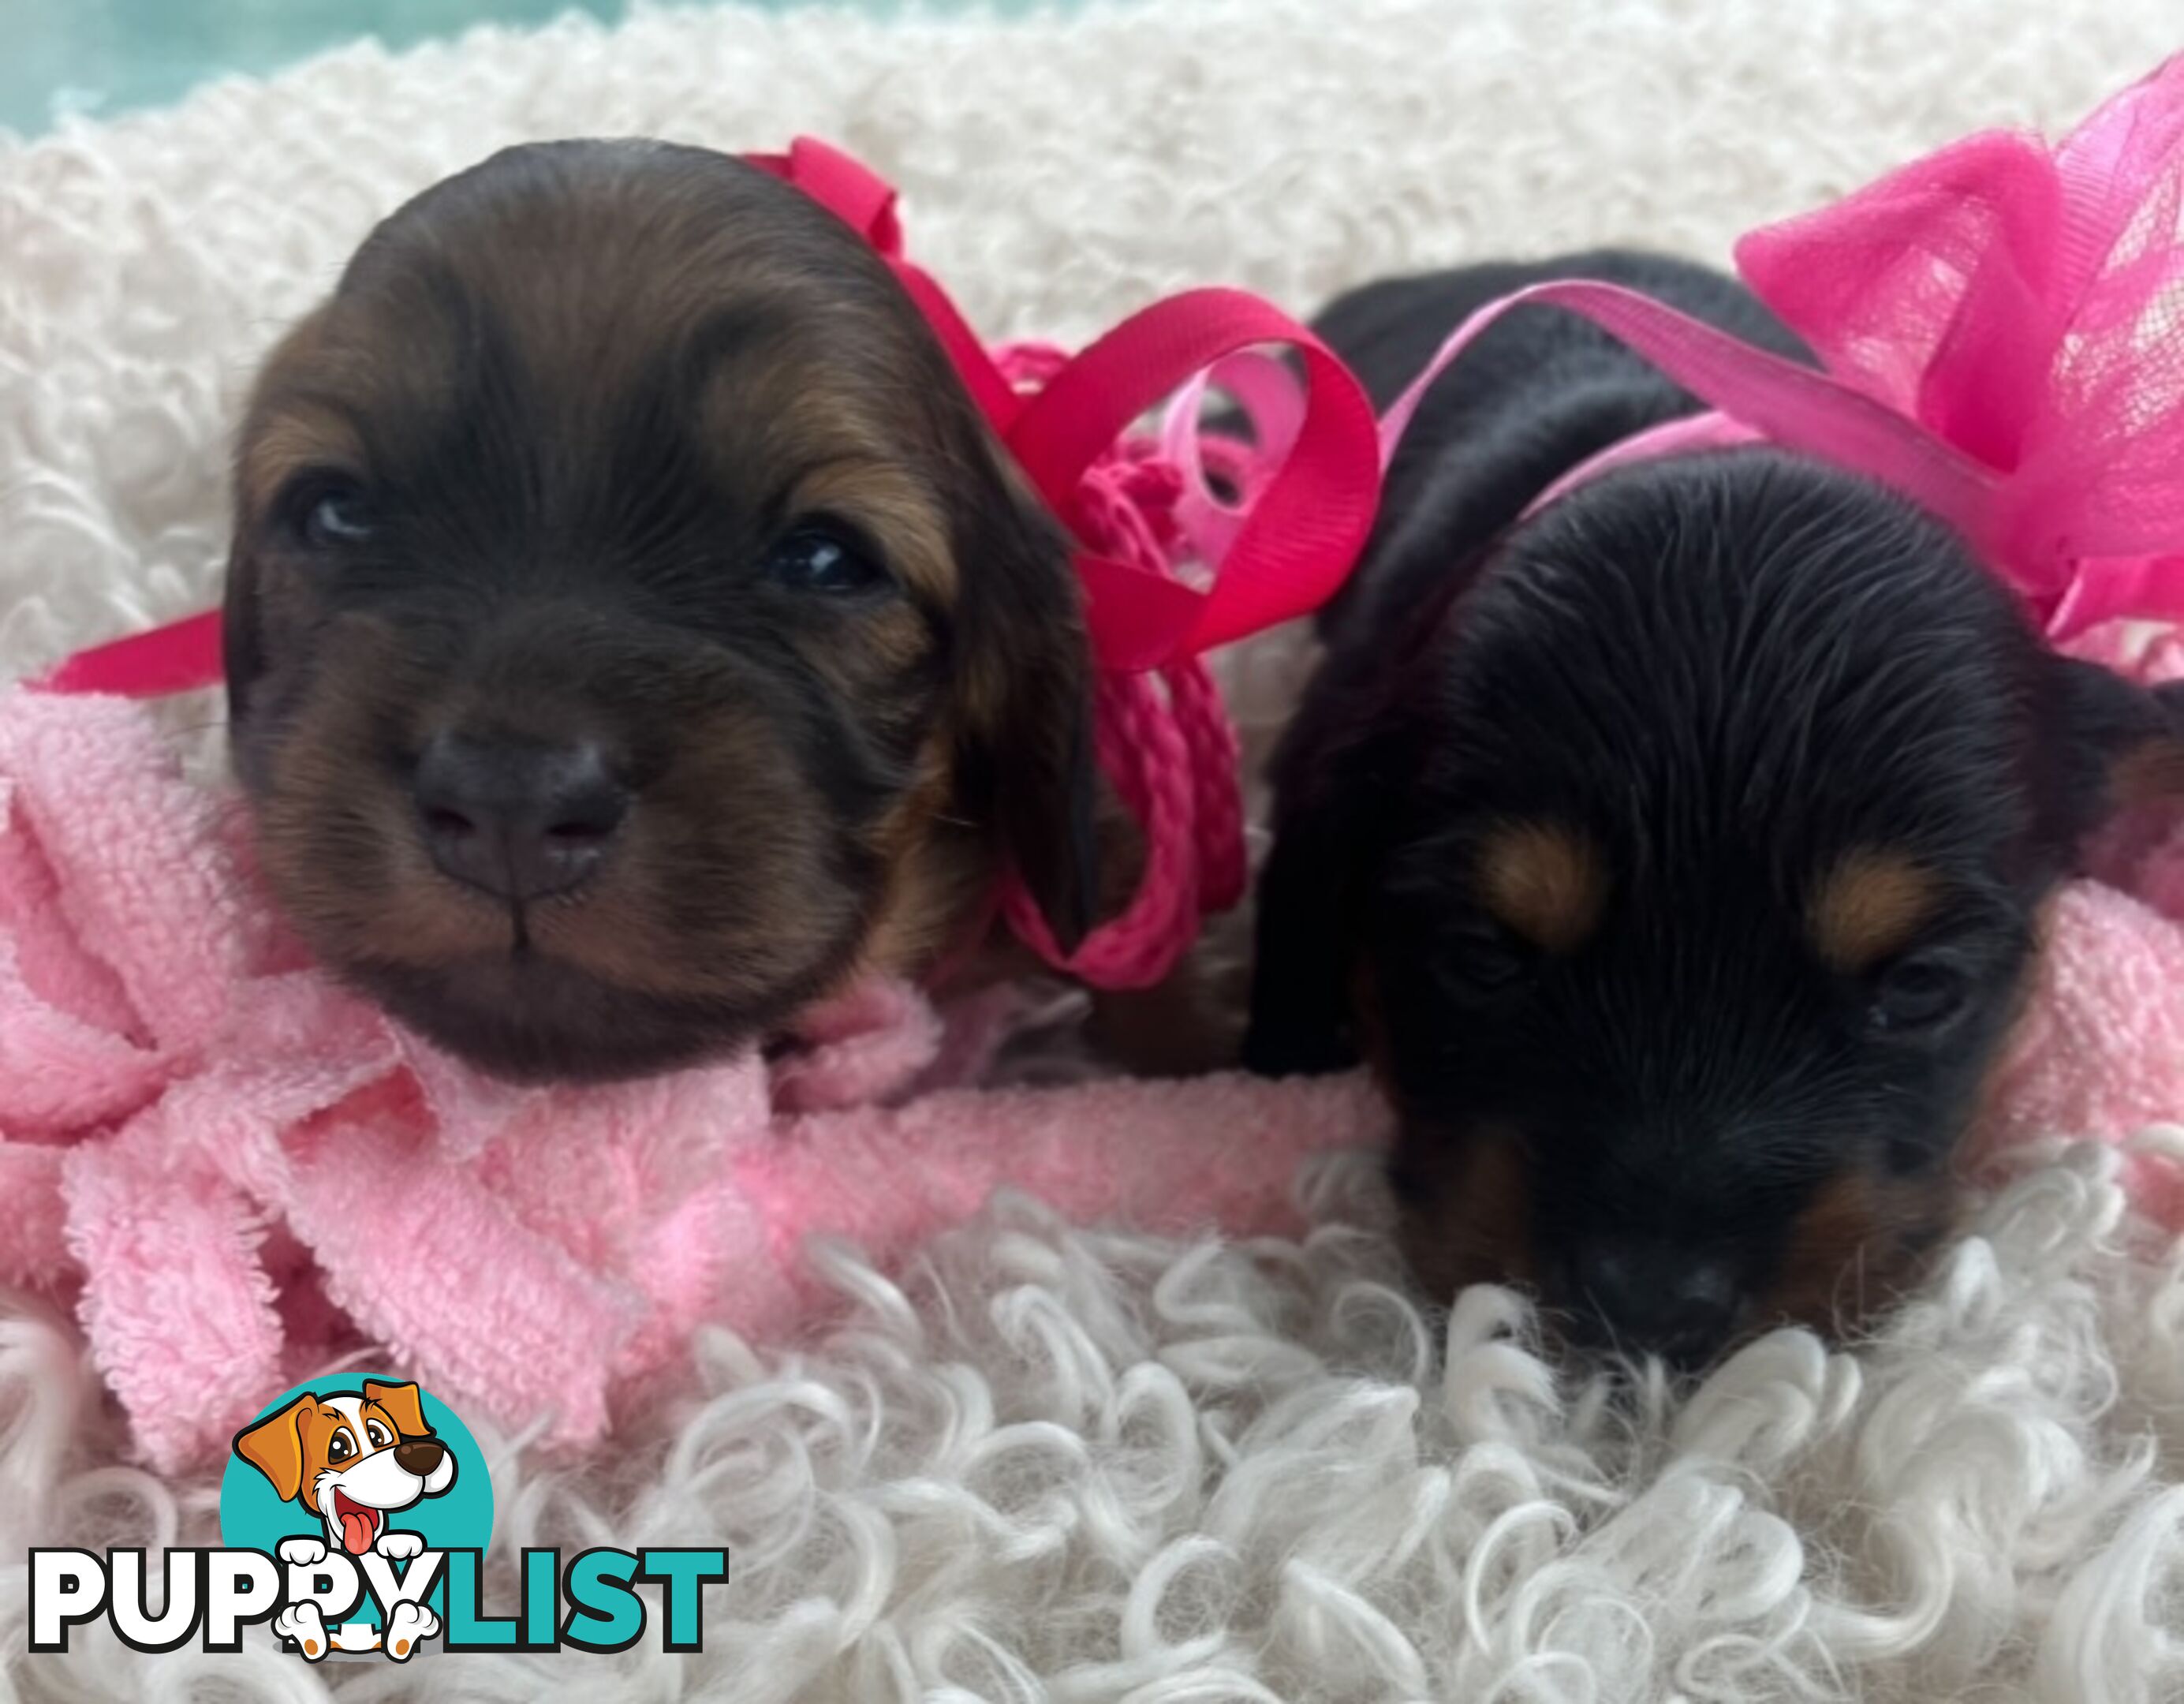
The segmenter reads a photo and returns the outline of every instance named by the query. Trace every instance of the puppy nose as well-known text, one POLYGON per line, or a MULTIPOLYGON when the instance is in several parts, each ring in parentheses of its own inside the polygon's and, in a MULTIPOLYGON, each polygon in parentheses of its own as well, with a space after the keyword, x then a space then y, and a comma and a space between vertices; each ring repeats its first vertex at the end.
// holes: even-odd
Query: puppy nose
POLYGON ((1727 1338, 1741 1300, 1741 1286, 1727 1263, 1692 1254, 1671 1244, 1627 1238, 1595 1240, 1580 1249, 1571 1263, 1576 1303, 1591 1316, 1585 1335, 1603 1346, 1657 1355, 1673 1366, 1689 1368, 1706 1360, 1727 1338))
POLYGON ((444 1451, 444 1446, 438 1439, 426 1438, 402 1440, 394 1446, 395 1461, 404 1471, 419 1478, 427 1477, 438 1467, 444 1451))
POLYGON ((591 877, 603 862, 627 811, 628 796, 614 778, 604 751, 594 741, 554 745, 443 733, 431 740, 417 764, 413 785, 425 841, 436 866, 452 878, 500 898, 525 902, 571 891, 591 877))

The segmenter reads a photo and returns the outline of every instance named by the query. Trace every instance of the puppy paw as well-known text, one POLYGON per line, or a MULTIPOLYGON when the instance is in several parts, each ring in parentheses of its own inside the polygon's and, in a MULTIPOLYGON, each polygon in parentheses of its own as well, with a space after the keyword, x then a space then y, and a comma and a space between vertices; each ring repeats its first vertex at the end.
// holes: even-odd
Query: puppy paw
POLYGON ((384 1648, 387 1655, 395 1661, 406 1661, 422 1640, 433 1636, 440 1630, 437 1616, 428 1608, 413 1602, 397 1605, 390 1613, 386 1630, 384 1648))
MULTIPOLYGON (((276 1636, 295 1644, 307 1661, 315 1662, 324 1658, 331 1645, 317 1603, 308 1601, 285 1607, 275 1615, 270 1624, 276 1636)), ((324 1547, 315 1547, 322 1556, 324 1547)), ((300 1559, 306 1563, 316 1558, 300 1559)), ((281 1546, 285 1556, 287 1545, 281 1546)))
POLYGON ((298 1536, 282 1539, 276 1550, 281 1561, 292 1565, 304 1567, 314 1566, 325 1560, 328 1553, 326 1545, 320 1539, 306 1536, 298 1536))
POLYGON ((391 1560, 410 1560, 421 1553, 424 1547, 424 1539, 420 1533, 390 1529, 382 1533, 374 1545, 374 1549, 380 1556, 391 1560))

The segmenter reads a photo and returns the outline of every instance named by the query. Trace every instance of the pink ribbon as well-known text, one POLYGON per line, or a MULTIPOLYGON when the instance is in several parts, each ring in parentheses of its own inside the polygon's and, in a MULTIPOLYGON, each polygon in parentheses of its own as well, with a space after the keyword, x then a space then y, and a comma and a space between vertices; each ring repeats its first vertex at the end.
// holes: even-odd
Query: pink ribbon
POLYGON ((1586 281, 1543 284, 1488 305, 1457 330, 1382 423, 1383 457, 1391 453, 1428 386, 1496 318, 1525 302, 1576 311, 1618 338, 1715 411, 1636 435, 1574 470, 1540 500, 1549 500, 1602 470, 1648 455, 1762 439, 1862 473, 1896 489, 1957 528, 2026 601, 2031 615, 2056 643, 2114 620, 2184 621, 2184 249, 2176 241, 2184 202, 2184 55, 2096 111, 2059 146, 2012 131, 1981 134, 1906 166, 1835 205, 1746 237, 1736 254, 1752 288, 1823 358, 1824 372, 1775 357, 1630 291, 1586 281))

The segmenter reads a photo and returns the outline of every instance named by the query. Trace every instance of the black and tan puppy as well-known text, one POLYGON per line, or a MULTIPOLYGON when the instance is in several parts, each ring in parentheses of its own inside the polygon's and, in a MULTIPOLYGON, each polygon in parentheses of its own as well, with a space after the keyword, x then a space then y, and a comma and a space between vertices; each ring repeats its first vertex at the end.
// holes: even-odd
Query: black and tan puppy
MULTIPOLYGON (((1436 385, 1396 460, 1380 528, 1360 575, 1323 624, 1329 654, 1277 761, 1276 844, 1262 883, 1251 1062, 1266 1072, 1322 1070, 1367 1056, 1398 1105, 1402 1134, 1390 1170, 1415 1270, 1440 1296, 1479 1278, 1530 1285, 1575 1339, 1699 1361, 1734 1335, 1780 1319, 1846 1327, 1905 1281, 1949 1221, 1951 1149, 1975 1116, 2039 943, 2042 906, 2088 831, 2131 789, 2184 784, 2172 707, 2045 648, 2002 586, 1950 531, 1866 479, 1769 448, 1680 455, 1606 473, 1520 522, 1528 504, 1561 472, 1628 434, 1697 406, 1639 358, 1574 316, 1539 306, 1501 321, 1436 385)), ((1471 309, 1541 277, 1593 276, 1635 286, 1780 354, 1802 351, 1727 278, 1667 260, 1602 253, 1546 267, 1493 266, 1368 287, 1332 306, 1320 328, 1385 406, 1471 309)))
POLYGON ((761 1036, 862 966, 914 973, 957 943, 1012 860, 1067 945, 1085 928, 1095 897, 1087 655, 1067 542, 1005 462, 935 338, 876 254, 802 193, 730 156, 653 143, 571 142, 515 148, 424 193, 384 221, 261 374, 241 439, 226 617, 233 753, 256 816, 263 866, 285 908, 322 959, 449 1049, 511 1075, 618 1075, 668 1065, 761 1036))

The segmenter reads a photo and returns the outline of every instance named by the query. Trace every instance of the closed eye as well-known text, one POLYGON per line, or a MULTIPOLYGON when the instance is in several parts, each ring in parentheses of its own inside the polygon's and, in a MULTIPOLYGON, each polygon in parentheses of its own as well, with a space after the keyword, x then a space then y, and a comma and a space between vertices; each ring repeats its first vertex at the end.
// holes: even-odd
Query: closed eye
POLYGON ((1477 1005, 1496 1004, 1520 992, 1533 979, 1540 956, 1512 931, 1484 917, 1469 919, 1444 929, 1435 941, 1433 958, 1438 984, 1452 997, 1465 1003, 1477 1005))
POLYGON ((1892 961, 1869 981, 1864 1018, 1866 1029, 1874 1036, 1896 1040, 1912 1040, 1939 1036, 1951 1030, 1973 1004, 1978 985, 1970 967, 1954 954, 1942 953, 1913 953, 1892 961))
POLYGON ((2007 903, 1967 896, 1960 897, 1918 938, 1852 981, 1863 1032, 1877 1041, 1912 1046, 1945 1042, 1971 1018, 2007 996, 2036 946, 2031 919, 2007 903))

